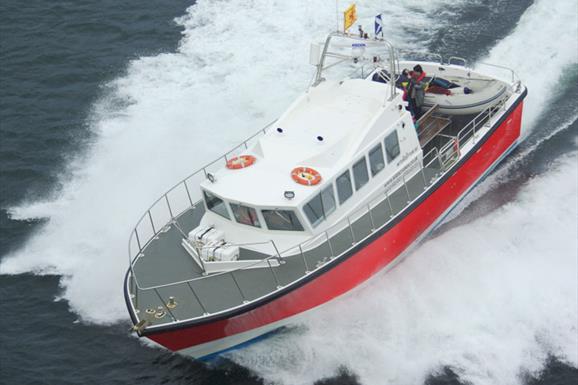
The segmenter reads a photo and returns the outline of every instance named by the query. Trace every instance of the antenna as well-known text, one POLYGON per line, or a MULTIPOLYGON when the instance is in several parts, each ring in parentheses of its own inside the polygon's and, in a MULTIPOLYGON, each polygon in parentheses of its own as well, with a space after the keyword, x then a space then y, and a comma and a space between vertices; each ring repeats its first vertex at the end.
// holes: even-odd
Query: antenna
POLYGON ((339 32, 339 13, 338 0, 335 1, 336 5, 336 31, 339 32))

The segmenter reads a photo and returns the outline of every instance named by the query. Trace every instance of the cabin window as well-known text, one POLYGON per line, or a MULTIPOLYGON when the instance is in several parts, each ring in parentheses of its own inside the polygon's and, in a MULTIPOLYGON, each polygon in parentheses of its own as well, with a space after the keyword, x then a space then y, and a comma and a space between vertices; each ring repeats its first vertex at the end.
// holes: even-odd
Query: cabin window
POLYGON ((393 131, 392 133, 388 135, 385 139, 385 147, 387 158, 388 163, 395 159, 400 153, 399 141, 398 138, 397 131, 393 131))
POLYGON ((310 222, 314 227, 316 226, 336 209, 336 205, 335 196, 333 190, 333 185, 330 185, 308 202, 304 207, 304 211, 310 222))
POLYGON ((355 187, 356 191, 358 190, 368 182, 369 178, 366 160, 365 157, 363 157, 353 165, 353 174, 355 183, 355 187))
POLYGON ((352 188, 351 177, 349 170, 347 170, 336 179, 336 184, 339 203, 342 204, 351 196, 353 192, 352 188))
POLYGON ((371 172, 372 177, 379 173, 385 167, 385 163, 381 144, 379 144, 371 150, 370 149, 369 156, 369 160, 371 172))
POLYGON ((291 210, 262 210, 261 212, 269 230, 297 231, 303 231, 303 227, 300 222, 295 213, 291 210))
POLYGON ((221 216, 225 218, 230 219, 229 213, 226 206, 224 201, 220 198, 207 191, 203 191, 204 196, 206 204, 208 209, 221 216))
POLYGON ((238 204, 230 203, 231 209, 237 222, 243 224, 256 227, 261 227, 258 219, 256 210, 253 208, 238 204))
POLYGON ((326 217, 336 210, 336 202, 332 184, 331 184, 321 192, 321 197, 323 206, 324 216, 326 217))
POLYGON ((318 194, 312 199, 304 206, 304 211, 312 226, 316 227, 324 218, 323 211, 323 207, 322 203, 321 194, 318 194))

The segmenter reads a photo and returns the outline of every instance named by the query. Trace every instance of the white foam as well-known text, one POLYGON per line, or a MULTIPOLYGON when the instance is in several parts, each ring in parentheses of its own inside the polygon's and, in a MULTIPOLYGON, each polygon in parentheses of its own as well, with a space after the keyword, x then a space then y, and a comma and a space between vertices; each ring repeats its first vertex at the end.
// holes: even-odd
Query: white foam
MULTIPOLYGON (((282 384, 309 384, 320 378, 334 375, 344 365, 357 375, 363 384, 410 384, 423 383, 425 376, 445 365, 453 367, 463 380, 476 384, 520 384, 520 373, 540 371, 548 354, 557 355, 574 366, 578 365, 578 276, 576 230, 578 226, 576 153, 551 166, 550 173, 530 180, 512 202, 470 223, 449 230, 422 245, 394 270, 373 280, 370 285, 309 314, 304 322, 306 329, 280 335, 230 355, 234 360, 253 369, 269 381, 282 384)), ((487 61, 514 67, 530 91, 525 103, 524 126, 529 132, 549 100, 557 95, 557 87, 568 87, 558 75, 577 61, 576 52, 576 14, 573 2, 562 2, 555 7, 543 0, 534 3, 523 16, 514 31, 491 51, 487 61)), ((575 123, 574 115, 539 140, 532 148, 575 123)), ((498 176, 483 183, 486 189, 501 181, 498 176)), ((526 150, 515 159, 528 155, 526 150)))
MULTIPOLYGON (((26 203, 9 211, 16 218, 48 217, 50 222, 28 241, 24 248, 1 261, 0 273, 30 272, 62 274, 63 296, 84 321, 107 323, 127 318, 122 295, 122 280, 127 264, 127 239, 131 228, 144 209, 167 188, 199 164, 215 156, 280 113, 311 79, 312 71, 307 65, 308 41, 334 27, 335 2, 255 0, 249 8, 244 1, 215 2, 204 0, 196 2, 179 21, 184 27, 184 35, 177 53, 141 58, 130 63, 126 75, 111 83, 109 96, 98 102, 90 119, 97 138, 85 157, 71 164, 72 174, 61 194, 47 201, 26 203)), ((547 350, 566 354, 575 341, 568 333, 576 331, 574 297, 575 265, 569 254, 573 245, 566 238, 574 223, 562 201, 576 196, 576 189, 567 182, 573 171, 563 164, 556 173, 530 182, 516 201, 501 209, 499 214, 450 231, 425 244, 397 269, 374 280, 371 285, 308 316, 307 332, 295 333, 288 338, 281 336, 257 344, 234 357, 268 378, 287 383, 311 383, 314 379, 333 374, 339 365, 346 365, 360 374, 363 383, 414 383, 439 364, 453 364, 478 383, 515 383, 515 370, 521 366, 535 369, 547 350), (546 187, 555 182, 558 187, 552 191, 546 187)), ((498 45, 489 56, 492 62, 515 65, 531 91, 525 108, 537 116, 558 72, 576 57, 556 50, 561 46, 552 37, 574 30, 575 22, 558 29, 571 12, 548 15, 549 4, 543 0, 534 4, 513 34, 498 45), (528 50, 523 34, 529 33, 547 49, 528 50), (546 51, 552 60, 541 60, 546 51)), ((447 0, 423 3, 414 0, 389 3, 385 31, 400 43, 406 37, 397 25, 432 27, 426 14, 451 2, 447 0)), ((372 15, 382 10, 379 1, 358 3, 365 26, 370 24, 372 15)))
MULTIPOLYGON (((247 7, 244 1, 217 2, 200 0, 177 21, 185 28, 177 53, 141 58, 128 63, 127 75, 107 84, 108 94, 95 105, 89 120, 96 135, 95 141, 86 155, 71 164, 72 176, 63 181, 64 189, 56 196, 41 202, 28 202, 9 210, 14 219, 49 218, 49 223, 30 239, 22 249, 4 258, 0 266, 0 273, 9 274, 31 271, 41 274, 53 273, 62 275, 63 295, 84 320, 106 323, 127 318, 122 295, 122 279, 128 264, 127 241, 132 227, 145 209, 168 188, 202 164, 220 154, 280 114, 307 85, 314 70, 308 63, 308 45, 313 36, 321 36, 335 26, 335 2, 313 3, 304 0, 274 3, 267 0, 258 0, 247 7)), ((392 32, 397 18, 403 23, 425 24, 426 12, 449 1, 439 0, 429 5, 408 1, 390 6, 384 29, 392 32), (417 11, 408 12, 408 6, 417 11)), ((380 1, 368 1, 360 10, 361 23, 372 27, 372 17, 380 11, 380 1)))
POLYGON ((578 271, 576 229, 578 225, 576 153, 552 166, 551 173, 529 180, 515 200, 490 215, 453 229, 425 243, 395 269, 379 276, 369 285, 307 315, 304 323, 306 329, 280 335, 232 354, 234 360, 253 369, 266 379, 278 384, 310 384, 318 379, 336 374, 342 364, 359 376, 361 384, 422 384, 426 375, 444 365, 454 367, 463 380, 476 384, 518 384, 521 371, 535 372, 541 368, 548 354, 554 354, 578 366, 578 296, 576 278, 578 271))
POLYGON ((578 33, 578 15, 575 2, 566 0, 556 2, 555 6, 550 1, 540 0, 533 3, 521 17, 513 33, 498 43, 482 61, 507 66, 514 69, 516 73, 529 90, 529 94, 524 107, 524 126, 526 133, 530 132, 545 104, 559 94, 559 90, 571 86, 567 71, 570 65, 576 65, 578 61, 577 39, 578 33))

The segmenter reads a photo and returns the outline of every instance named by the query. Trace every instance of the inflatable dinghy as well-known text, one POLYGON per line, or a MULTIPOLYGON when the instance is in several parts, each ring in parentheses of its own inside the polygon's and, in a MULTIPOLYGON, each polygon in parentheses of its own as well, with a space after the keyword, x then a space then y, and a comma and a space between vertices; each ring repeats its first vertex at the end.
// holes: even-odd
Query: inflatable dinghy
POLYGON ((430 83, 430 87, 426 91, 424 103, 424 107, 429 108, 436 104, 439 106, 439 111, 451 115, 462 115, 477 114, 493 104, 497 100, 505 93, 507 89, 506 84, 501 81, 494 79, 470 79, 466 78, 452 79, 447 80, 434 78, 430 83), (447 81, 447 88, 441 85, 447 81), (438 83, 439 79, 445 81, 438 83))

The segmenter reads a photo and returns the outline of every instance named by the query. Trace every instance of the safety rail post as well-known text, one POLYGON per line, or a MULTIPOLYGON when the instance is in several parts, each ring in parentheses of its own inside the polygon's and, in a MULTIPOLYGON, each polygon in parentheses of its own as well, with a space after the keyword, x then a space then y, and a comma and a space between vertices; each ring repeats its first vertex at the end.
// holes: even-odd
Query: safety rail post
POLYGON ((209 314, 206 309, 202 302, 194 290, 190 283, 191 282, 186 282, 187 285, 191 291, 193 295, 199 304, 203 312, 203 315, 207 315, 209 314))
POLYGON ((177 319, 168 307, 164 301, 162 297, 159 293, 157 288, 155 288, 153 289, 156 294, 166 310, 173 320, 173 322, 177 322, 177 319))
POLYGON ((279 262, 280 264, 282 260, 282 258, 278 249, 274 241, 272 240, 269 241, 272 243, 272 244, 274 248, 277 255, 277 258, 279 262))
POLYGON ((277 276, 272 267, 269 259, 271 258, 269 257, 267 257, 266 261, 273 276, 276 284, 277 289, 279 289, 283 286, 281 286, 277 276))
POLYGON ((249 302, 246 298, 234 274, 235 270, 231 271, 229 273, 233 279, 234 282, 242 298, 242 302, 245 303, 249 302))
POLYGON ((299 244, 299 248, 301 256, 303 260, 304 264, 306 271, 305 269, 305 274, 308 274, 310 272, 308 264, 303 251, 302 246, 303 245, 299 244))
POLYGON ((404 173, 402 173, 402 179, 406 193, 408 198, 407 203, 409 203, 411 202, 411 198, 408 187, 407 186, 405 179, 404 173))
POLYGON ((135 235, 137 242, 137 244, 139 248, 139 255, 142 250, 141 243, 140 244, 140 239, 139 237, 137 228, 135 226, 135 229, 133 231, 135 235))
POLYGON ((191 207, 195 206, 192 200, 189 189, 187 183, 186 184, 187 179, 186 179, 182 182, 185 188, 189 202, 190 202, 191 207))
POLYGON ((329 235, 328 236, 328 231, 325 231, 325 233, 328 245, 331 253, 331 257, 333 258, 336 257, 334 251, 333 247, 332 247, 329 235))
POLYGON ((371 232, 375 231, 375 225, 372 213, 371 212, 371 206, 369 202, 367 205, 368 213, 370 218, 371 226, 371 232))
POLYGON ((348 225, 352 238, 352 245, 355 245, 356 243, 354 232, 352 227, 351 224, 349 216, 346 217, 348 225))
POLYGON ((424 169, 423 164, 420 165, 420 170, 424 184, 424 190, 427 190, 428 186, 428 182, 427 182, 424 169))
POLYGON ((386 189, 385 193, 388 204, 390 211, 390 218, 394 216, 393 209, 388 192, 386 189))
POLYGON ((164 198, 165 196, 165 201, 166 201, 170 216, 171 216, 171 219, 174 219, 174 217, 169 201, 168 196, 165 192, 164 198))
POLYGON ((156 235, 156 231, 152 217, 150 210, 151 209, 147 210, 147 212, 152 228, 154 234, 156 235))

